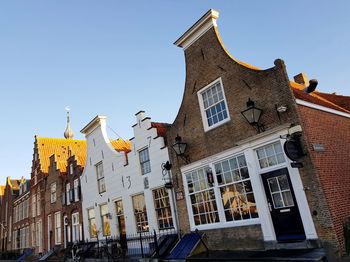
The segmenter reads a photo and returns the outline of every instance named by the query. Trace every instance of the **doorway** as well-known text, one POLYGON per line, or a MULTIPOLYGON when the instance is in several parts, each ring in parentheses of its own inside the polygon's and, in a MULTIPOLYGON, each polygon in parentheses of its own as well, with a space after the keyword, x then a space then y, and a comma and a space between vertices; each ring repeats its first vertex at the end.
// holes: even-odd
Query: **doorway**
POLYGON ((289 173, 287 168, 283 168, 281 169, 262 174, 262 179, 269 208, 276 236, 278 242, 292 242, 305 240, 305 233, 296 199, 290 178, 289 173))

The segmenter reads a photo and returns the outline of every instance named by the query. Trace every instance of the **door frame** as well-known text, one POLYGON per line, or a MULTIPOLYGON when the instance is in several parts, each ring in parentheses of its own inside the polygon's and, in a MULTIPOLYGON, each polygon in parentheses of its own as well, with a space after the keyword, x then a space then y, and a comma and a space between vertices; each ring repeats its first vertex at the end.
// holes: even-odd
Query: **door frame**
POLYGON ((261 225, 265 241, 270 241, 277 242, 277 239, 269 208, 261 175, 266 173, 284 168, 287 168, 289 175, 290 181, 294 191, 295 199, 297 204, 304 229, 306 239, 316 239, 318 238, 308 203, 305 193, 305 188, 302 182, 298 168, 292 168, 291 165, 292 161, 284 154, 286 162, 274 166, 261 169, 259 163, 256 153, 257 149, 273 143, 280 142, 282 147, 284 146, 285 139, 281 139, 281 136, 288 134, 288 130, 284 130, 274 133, 255 141, 251 142, 250 151, 254 154, 250 154, 249 160, 256 164, 251 167, 258 176, 259 184, 259 194, 261 194, 261 202, 264 204, 259 206, 259 215, 261 219, 261 225))

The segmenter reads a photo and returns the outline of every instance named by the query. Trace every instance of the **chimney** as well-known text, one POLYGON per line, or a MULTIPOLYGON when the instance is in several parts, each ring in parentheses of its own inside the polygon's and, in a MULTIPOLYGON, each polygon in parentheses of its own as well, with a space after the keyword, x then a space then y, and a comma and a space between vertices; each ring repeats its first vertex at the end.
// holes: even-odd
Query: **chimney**
POLYGON ((305 86, 309 84, 309 82, 306 74, 304 73, 300 73, 294 76, 294 81, 297 83, 305 86))

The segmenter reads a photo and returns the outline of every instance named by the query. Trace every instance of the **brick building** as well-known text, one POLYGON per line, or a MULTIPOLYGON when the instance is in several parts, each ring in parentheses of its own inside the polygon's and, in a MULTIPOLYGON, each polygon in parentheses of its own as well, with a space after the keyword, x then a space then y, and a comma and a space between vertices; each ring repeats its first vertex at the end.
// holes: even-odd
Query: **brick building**
POLYGON ((30 248, 29 238, 30 240, 30 229, 29 216, 30 194, 30 180, 22 177, 20 181, 19 187, 19 191, 18 198, 14 199, 13 208, 13 224, 12 228, 13 228, 14 241, 12 249, 21 252, 26 248, 30 248))
POLYGON ((14 240, 15 238, 13 232, 13 207, 15 198, 19 195, 19 191, 20 179, 12 179, 7 176, 5 188, 4 187, 3 192, 1 210, 0 216, 1 230, 1 251, 10 251, 14 249, 14 240))
POLYGON ((4 199, 5 189, 5 185, 0 185, 0 250, 3 251, 4 251, 4 245, 5 231, 6 229, 4 225, 5 224, 5 220, 3 214, 5 212, 4 199))
MULTIPOLYGON (((322 245, 330 253, 344 253, 344 240, 342 234, 342 226, 348 214, 349 197, 344 186, 350 180, 344 175, 349 173, 349 166, 345 158, 349 148, 349 98, 319 93, 312 94, 305 86, 289 80, 284 63, 281 59, 274 60, 275 67, 263 70, 233 58, 224 47, 218 32, 217 24, 218 12, 211 9, 174 43, 184 50, 186 65, 186 78, 183 98, 178 114, 167 135, 168 143, 186 143, 186 153, 177 156, 173 150, 171 154, 174 177, 181 182, 175 187, 180 227, 185 233, 197 229, 206 233, 210 249, 226 250, 255 249, 295 248, 297 242, 299 247, 316 247, 322 245), (326 132, 334 126, 339 127, 339 134, 326 132), (252 111, 261 117, 258 122, 253 120, 252 111), (333 110, 320 110, 320 102, 325 107, 333 110), (320 119, 325 119, 322 124, 316 122, 320 119), (335 144, 340 152, 335 154, 335 144), (336 176, 343 171, 344 176, 336 176)), ((298 76, 295 81, 301 82, 298 76)), ((310 87, 316 84, 310 82, 310 87)))
POLYGON ((31 225, 32 247, 35 248, 35 253, 41 253, 48 251, 47 247, 53 247, 50 245, 62 245, 63 232, 62 203, 62 192, 63 194, 61 173, 65 173, 67 169, 67 160, 71 154, 80 154, 86 151, 86 143, 82 140, 78 140, 59 138, 46 138, 35 136, 33 159, 32 163, 31 184, 31 188, 30 192, 31 198, 31 225), (51 202, 51 196, 53 201, 56 195, 56 201, 51 202), (50 234, 53 237, 49 243, 50 234), (52 174, 51 178, 48 173, 52 174))
POLYGON ((83 151, 75 152, 75 154, 70 156, 67 160, 66 168, 66 172, 61 176, 63 189, 62 203, 63 231, 64 247, 66 247, 68 242, 76 242, 84 240, 83 227, 83 220, 82 205, 83 197, 81 193, 80 177, 84 169, 86 154, 86 150, 83 151))

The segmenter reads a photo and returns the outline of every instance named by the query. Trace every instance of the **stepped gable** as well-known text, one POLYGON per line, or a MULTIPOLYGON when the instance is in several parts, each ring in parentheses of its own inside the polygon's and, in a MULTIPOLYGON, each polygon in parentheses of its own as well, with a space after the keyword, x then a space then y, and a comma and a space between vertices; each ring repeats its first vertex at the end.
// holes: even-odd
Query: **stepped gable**
POLYGON ((48 168, 50 164, 50 156, 55 155, 55 159, 57 163, 57 168, 61 170, 61 171, 65 171, 67 167, 67 160, 70 155, 75 155, 78 165, 85 166, 86 154, 86 140, 77 140, 61 138, 52 138, 36 137, 36 141, 38 150, 38 154, 42 172, 48 173, 48 168))

